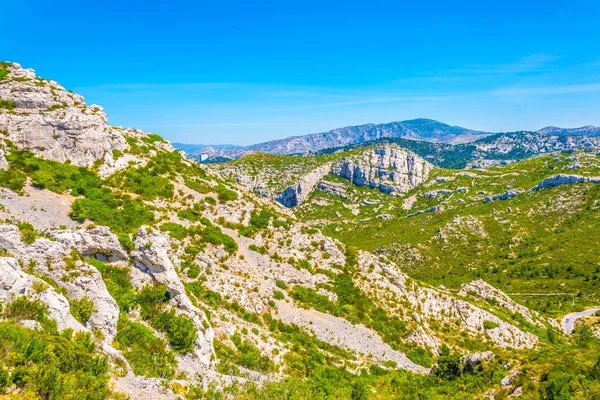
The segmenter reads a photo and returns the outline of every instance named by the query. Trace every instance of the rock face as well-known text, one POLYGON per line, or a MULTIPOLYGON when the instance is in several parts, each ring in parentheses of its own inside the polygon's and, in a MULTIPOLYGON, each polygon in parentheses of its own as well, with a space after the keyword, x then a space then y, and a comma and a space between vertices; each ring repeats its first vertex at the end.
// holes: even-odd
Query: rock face
MULTIPOLYGON (((56 82, 41 79, 37 77, 32 69, 22 69, 19 64, 13 63, 7 76, 0 83, 0 99, 12 101, 17 107, 11 111, 0 109, 0 131, 7 131, 6 137, 20 150, 27 150, 47 159, 62 162, 70 161, 73 165, 91 166, 98 160, 102 160, 107 154, 112 157, 112 150, 124 150, 129 147, 123 136, 107 123, 107 117, 100 106, 95 105, 87 106, 82 96, 67 91, 56 82)), ((0 154, 0 169, 4 163, 0 154)))
POLYGON ((484 202, 488 203, 491 202, 498 200, 506 200, 516 196, 521 193, 520 192, 520 191, 516 189, 510 189, 505 192, 501 194, 498 195, 488 196, 485 197, 484 202))
POLYGON ((275 200, 277 201, 286 207, 293 207, 303 203, 325 175, 329 172, 330 168, 330 163, 323 165, 316 169, 301 177, 299 181, 293 185, 287 187, 280 193, 275 196, 275 200))
POLYGON ((318 186, 318 189, 324 192, 337 196, 341 197, 343 199, 347 198, 347 195, 346 190, 342 184, 337 183, 329 181, 321 181, 318 186))
POLYGON ((16 259, 3 256, 0 260, 0 300, 6 303, 11 301, 20 296, 26 296, 32 299, 38 299, 42 302, 47 305, 49 317, 56 321, 59 330, 68 329, 72 329, 75 331, 88 331, 70 313, 70 307, 67 299, 46 284, 40 279, 24 273, 20 268, 16 259), (40 289, 34 288, 34 283, 38 284, 40 289))
POLYGON ((537 185, 531 189, 533 191, 560 186, 567 184, 584 183, 600 183, 600 177, 596 176, 584 176, 560 174, 553 176, 543 180, 537 185))
POLYGON ((403 193, 420 184, 426 180, 432 168, 430 164, 415 154, 395 146, 387 145, 373 148, 359 154, 336 161, 331 169, 331 174, 347 179, 358 186, 367 186, 388 194, 403 193))

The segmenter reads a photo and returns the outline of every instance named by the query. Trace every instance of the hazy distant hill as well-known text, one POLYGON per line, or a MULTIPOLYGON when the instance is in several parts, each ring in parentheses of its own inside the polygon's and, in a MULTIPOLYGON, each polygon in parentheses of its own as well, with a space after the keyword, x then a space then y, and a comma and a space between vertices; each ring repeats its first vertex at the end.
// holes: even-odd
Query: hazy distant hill
POLYGON ((289 154, 304 153, 308 151, 315 151, 370 141, 382 138, 403 138, 430 142, 449 143, 463 143, 470 142, 491 134, 487 132, 483 132, 446 124, 431 119, 415 119, 405 121, 380 124, 368 124, 339 128, 325 132, 286 138, 257 144, 245 147, 241 146, 209 146, 178 144, 174 144, 176 148, 187 152, 191 158, 200 160, 202 155, 210 159, 214 157, 222 157, 232 159, 237 158, 252 152, 262 152, 276 154, 289 154))

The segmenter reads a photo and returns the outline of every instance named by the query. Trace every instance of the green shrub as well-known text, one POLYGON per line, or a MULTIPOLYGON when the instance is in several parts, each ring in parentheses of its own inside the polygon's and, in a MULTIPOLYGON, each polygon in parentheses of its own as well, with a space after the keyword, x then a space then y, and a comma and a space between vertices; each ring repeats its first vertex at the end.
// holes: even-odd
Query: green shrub
POLYGON ((200 221, 203 219, 202 212, 203 209, 200 203, 194 203, 193 207, 191 208, 185 209, 178 211, 177 216, 182 219, 187 219, 187 220, 195 222, 200 221))
POLYGON ((187 235, 187 231, 185 227, 181 225, 176 223, 168 222, 169 223, 165 223, 160 226, 160 230, 164 232, 167 231, 169 232, 170 236, 176 239, 183 240, 187 235))
POLYGON ((139 199, 117 199, 109 189, 93 189, 86 192, 86 198, 76 199, 71 208, 70 216, 76 220, 83 221, 86 219, 108 226, 113 232, 120 233, 130 233, 136 231, 140 226, 154 223, 154 213, 139 199))
POLYGON ((23 243, 30 244, 34 243, 38 236, 38 235, 35 229, 32 224, 28 222, 22 221, 17 224, 17 226, 20 232, 23 243))
POLYGON ((87 297, 83 297, 78 300, 71 300, 70 303, 71 309, 71 313, 80 323, 85 324, 89 321, 95 309, 94 303, 87 297))
POLYGON ((262 356, 260 352, 252 343, 245 341, 237 334, 230 337, 232 341, 238 350, 233 358, 233 362, 236 364, 254 371, 267 372, 275 371, 275 364, 268 357, 262 356))
POLYGON ((257 229, 263 229, 268 227, 270 219, 276 215, 268 210, 261 210, 259 214, 251 212, 250 225, 257 229))
POLYGON ((277 279, 275 283, 276 287, 277 287, 284 290, 287 289, 287 285, 282 280, 278 279, 277 279))
POLYGON ((187 265, 186 272, 188 278, 193 279, 197 279, 200 274, 200 268, 195 264, 191 263, 187 265))
POLYGON ((10 100, 8 100, 0 99, 0 109, 5 109, 12 110, 16 108, 16 106, 14 102, 10 100))
POLYGON ((123 355, 131 365, 135 374, 150 377, 171 378, 174 374, 176 369, 177 363, 174 353, 166 348, 165 342, 154 336, 151 330, 141 324, 129 320, 126 316, 121 315, 119 319, 117 328, 118 332, 114 341, 114 345, 119 349, 123 350, 123 355))
POLYGON ((283 300, 285 298, 282 292, 278 291, 274 291, 273 298, 276 300, 283 300))
POLYGON ((47 318, 47 306, 39 300, 30 300, 24 296, 19 296, 7 305, 3 315, 7 318, 12 318, 18 321, 21 320, 35 320, 39 322, 44 322, 47 318))
POLYGON ((166 335, 173 349, 178 352, 185 353, 193 349, 197 336, 197 332, 192 319, 190 317, 183 315, 177 315, 175 311, 172 309, 168 311, 160 313, 158 318, 154 318, 150 321, 153 327, 166 333, 166 335))
POLYGON ((132 251, 134 247, 133 241, 131 239, 130 235, 127 233, 122 233, 118 235, 118 238, 120 245, 128 251, 132 251))
POLYGON ((120 267, 107 264, 93 258, 90 258, 85 261, 97 268, 101 275, 109 293, 115 300, 119 306, 121 312, 127 312, 135 306, 137 301, 135 291, 130 279, 130 270, 125 267, 120 267))
POLYGON ((225 203, 229 201, 233 201, 238 199, 238 194, 234 191, 227 189, 224 185, 220 184, 217 189, 218 194, 218 198, 221 203, 225 203))
POLYGON ((457 378, 462 374, 463 368, 460 362, 460 355, 448 355, 446 356, 440 356, 437 361, 438 367, 435 374, 442 379, 447 380, 453 380, 457 378))
POLYGON ((160 135, 156 134, 148 134, 142 138, 142 140, 148 143, 164 142, 164 140, 160 135))
POLYGON ((406 352, 406 355, 410 360, 419 365, 429 368, 432 366, 432 354, 427 350, 421 347, 416 347, 406 352))
POLYGON ((140 314, 143 319, 149 322, 152 327, 165 333, 170 343, 175 350, 182 353, 189 351, 193 348, 197 333, 192 320, 188 317, 184 315, 177 315, 174 310, 163 311, 164 305, 168 302, 170 297, 164 285, 147 285, 141 289, 137 296, 137 301, 140 306, 140 314))
POLYGON ((67 331, 60 334, 56 331, 26 329, 15 323, 9 322, 0 322, 0 351, 4 356, 0 362, 1 375, 8 374, 11 381, 26 398, 57 399, 73 399, 77 398, 93 400, 106 399, 109 395, 108 383, 109 379, 107 356, 98 353, 90 334, 67 331))
POLYGON ((483 323, 483 328, 487 330, 496 328, 500 326, 498 323, 492 321, 486 320, 484 320, 483 323))

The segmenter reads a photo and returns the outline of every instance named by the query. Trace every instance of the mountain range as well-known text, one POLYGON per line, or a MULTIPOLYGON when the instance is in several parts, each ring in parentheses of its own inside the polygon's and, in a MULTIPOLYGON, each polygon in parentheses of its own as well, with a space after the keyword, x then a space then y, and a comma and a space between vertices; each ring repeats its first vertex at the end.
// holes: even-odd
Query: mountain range
MULTIPOLYGON (((313 153, 329 149, 368 143, 387 138, 396 138, 442 144, 458 145, 476 142, 500 133, 484 132, 446 124, 434 120, 421 118, 412 120, 379 124, 367 124, 340 128, 320 133, 285 138, 247 146, 225 145, 200 145, 173 143, 176 148, 186 152, 190 158, 203 162, 221 162, 241 157, 247 154, 258 152, 277 154, 298 154, 313 153)), ((574 129, 551 127, 546 127, 532 133, 537 133, 550 136, 570 137, 574 136, 594 138, 600 136, 600 127, 586 126, 574 129)))

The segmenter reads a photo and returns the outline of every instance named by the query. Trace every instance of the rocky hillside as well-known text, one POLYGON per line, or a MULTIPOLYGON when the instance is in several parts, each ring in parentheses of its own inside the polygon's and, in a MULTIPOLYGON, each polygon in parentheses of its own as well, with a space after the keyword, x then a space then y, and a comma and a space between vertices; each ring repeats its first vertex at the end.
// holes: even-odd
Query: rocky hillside
MULTIPOLYGON (((417 392, 428 398, 469 398, 494 393, 505 396, 515 392, 534 394, 553 386, 545 354, 537 351, 567 340, 555 318, 523 306, 484 281, 475 278, 456 291, 410 278, 402 260, 393 254, 376 254, 349 246, 298 220, 289 210, 184 157, 158 135, 111 126, 98 106, 87 106, 82 98, 14 63, 0 65, 0 129, 3 136, 0 181, 0 391, 16 398, 160 399, 243 398, 394 398, 417 392)), ((436 177, 429 164, 405 150, 387 147, 351 154, 329 167, 332 179, 348 183, 353 188, 389 198, 381 189, 416 190, 436 177), (348 180, 365 183, 361 188, 348 180)), ((588 342, 588 355, 600 353, 594 342, 588 342)), ((570 350, 555 351, 554 362, 570 350)))
POLYGON ((418 156, 395 145, 384 145, 327 156, 317 157, 285 156, 276 156, 264 154, 253 154, 226 164, 216 165, 217 169, 222 175, 236 180, 262 196, 271 197, 286 207, 293 207, 303 203, 315 188, 334 192, 338 189, 334 184, 324 179, 327 175, 331 175, 346 179, 355 185, 375 189, 387 194, 397 195, 404 193, 424 182, 432 169, 432 165, 418 156))

